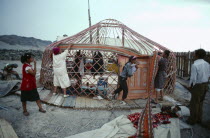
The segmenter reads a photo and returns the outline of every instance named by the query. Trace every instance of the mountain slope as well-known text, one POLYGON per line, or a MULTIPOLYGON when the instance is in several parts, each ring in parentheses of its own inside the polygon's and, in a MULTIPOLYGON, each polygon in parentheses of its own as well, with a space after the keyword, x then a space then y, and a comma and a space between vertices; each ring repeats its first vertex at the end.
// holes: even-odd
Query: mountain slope
POLYGON ((1 35, 0 38, 0 49, 20 49, 22 50, 27 49, 25 50, 29 49, 40 50, 44 50, 46 46, 52 43, 53 42, 49 41, 33 38, 35 37, 25 37, 14 35, 1 35))

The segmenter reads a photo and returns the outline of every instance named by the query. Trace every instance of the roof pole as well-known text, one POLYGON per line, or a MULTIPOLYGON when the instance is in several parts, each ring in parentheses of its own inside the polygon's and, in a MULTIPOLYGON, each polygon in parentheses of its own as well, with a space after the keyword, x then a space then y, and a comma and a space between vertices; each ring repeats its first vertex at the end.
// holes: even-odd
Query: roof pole
POLYGON ((124 32, 125 32, 124 28, 122 28, 122 45, 124 48, 124 32))
POLYGON ((97 43, 98 45, 100 41, 99 40, 99 27, 97 27, 97 41, 96 39, 97 43))
MULTIPOLYGON (((89 29, 91 26, 91 20, 90 11, 90 7, 89 0, 88 1, 88 11, 89 25, 89 29)), ((89 32, 90 34, 90 42, 92 45, 92 34, 90 33, 92 33, 90 28, 89 32)))

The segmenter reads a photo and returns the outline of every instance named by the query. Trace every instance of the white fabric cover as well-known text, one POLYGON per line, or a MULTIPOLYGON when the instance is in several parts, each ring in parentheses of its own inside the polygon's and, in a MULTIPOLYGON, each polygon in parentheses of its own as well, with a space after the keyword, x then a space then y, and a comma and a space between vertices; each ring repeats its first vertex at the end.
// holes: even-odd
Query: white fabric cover
POLYGON ((177 112, 181 117, 184 116, 190 116, 190 112, 189 108, 188 108, 185 106, 179 106, 181 109, 182 110, 177 112))
MULTIPOLYGON (((70 136, 66 137, 67 138, 127 138, 127 137, 135 135, 137 130, 133 127, 133 125, 129 119, 127 119, 127 116, 123 115, 121 115, 115 119, 105 124, 100 128, 95 130, 85 132, 70 136)), ((153 130, 154 134, 154 138, 180 138, 180 123, 178 118, 172 118, 170 119, 171 123, 169 124, 163 124, 159 126, 153 130)))
POLYGON ((154 138, 180 138, 180 126, 179 119, 177 118, 172 118, 170 119, 171 123, 170 124, 160 125, 156 128, 154 128, 154 138))
POLYGON ((133 126, 133 125, 129 119, 125 115, 121 115, 108 123, 104 124, 101 128, 95 130, 89 131, 74 135, 65 138, 127 138, 127 137, 135 135, 136 131, 136 130, 133 126))
POLYGON ((66 88, 70 86, 71 85, 68 74, 67 75, 66 62, 66 57, 68 53, 68 50, 65 50, 63 53, 56 55, 53 54, 53 65, 54 77, 53 82, 54 86, 60 86, 62 88, 66 88))

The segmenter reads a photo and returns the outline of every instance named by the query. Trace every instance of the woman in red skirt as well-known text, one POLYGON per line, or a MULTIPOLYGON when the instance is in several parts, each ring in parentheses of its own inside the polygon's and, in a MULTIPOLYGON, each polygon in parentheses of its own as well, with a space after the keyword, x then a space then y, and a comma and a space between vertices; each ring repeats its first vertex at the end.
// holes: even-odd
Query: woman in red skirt
POLYGON ((36 101, 37 105, 38 105, 39 109, 40 112, 45 113, 46 111, 42 108, 40 99, 39 95, 37 91, 36 82, 36 77, 35 79, 36 73, 36 61, 34 59, 32 54, 30 53, 26 53, 22 56, 21 57, 21 62, 23 63, 22 70, 22 75, 23 75, 21 87, 21 100, 23 108, 23 114, 26 116, 30 115, 29 114, 26 107, 26 101, 36 101), (33 66, 29 64, 32 62, 34 62, 34 68, 31 67, 33 66))

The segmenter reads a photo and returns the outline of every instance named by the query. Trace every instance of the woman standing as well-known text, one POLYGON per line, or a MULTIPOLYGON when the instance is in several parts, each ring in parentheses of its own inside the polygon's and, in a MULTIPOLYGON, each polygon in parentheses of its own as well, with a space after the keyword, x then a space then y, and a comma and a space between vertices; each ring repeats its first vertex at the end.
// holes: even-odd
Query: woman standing
POLYGON ((36 82, 36 77, 35 79, 36 73, 36 62, 31 53, 26 53, 22 56, 21 57, 21 62, 23 63, 22 70, 23 77, 21 85, 21 99, 23 110, 23 114, 26 116, 30 115, 29 114, 26 107, 26 101, 36 101, 37 105, 38 105, 39 109, 40 112, 45 113, 46 111, 42 108, 39 95, 37 91, 36 82), (29 63, 31 63, 34 62, 34 68, 31 67, 33 66, 29 63))
POLYGON ((168 63, 168 58, 170 54, 170 51, 169 50, 165 50, 163 54, 161 59, 159 60, 158 65, 158 69, 155 79, 154 84, 156 92, 156 102, 158 102, 158 94, 160 91, 160 98, 161 96, 160 100, 163 100, 163 89, 165 84, 167 73, 166 74, 168 63))
POLYGON ((67 75, 66 62, 66 57, 68 53, 68 51, 71 47, 73 45, 70 45, 62 54, 60 48, 56 47, 57 48, 53 48, 53 65, 54 77, 53 81, 54 87, 54 93, 53 93, 54 95, 57 94, 57 87, 60 86, 63 90, 64 94, 64 98, 68 97, 70 95, 66 95, 66 88, 70 86, 71 85, 68 74, 67 75))

